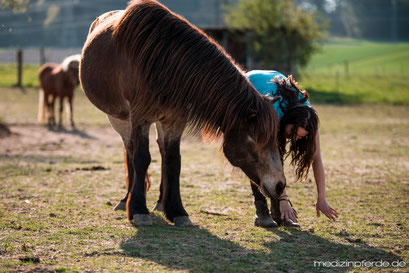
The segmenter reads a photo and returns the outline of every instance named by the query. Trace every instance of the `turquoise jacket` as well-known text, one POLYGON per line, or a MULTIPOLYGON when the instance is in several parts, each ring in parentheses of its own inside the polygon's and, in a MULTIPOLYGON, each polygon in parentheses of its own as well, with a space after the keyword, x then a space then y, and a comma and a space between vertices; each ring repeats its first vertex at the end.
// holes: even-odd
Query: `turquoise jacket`
MULTIPOLYGON (((260 94, 265 95, 270 97, 281 96, 281 95, 277 89, 277 84, 273 82, 275 77, 278 76, 278 80, 284 79, 287 80, 287 79, 282 73, 272 70, 253 70, 246 73, 246 75, 255 88, 260 94)), ((280 121, 284 114, 279 106, 283 99, 282 97, 281 99, 276 101, 273 105, 277 113, 280 121)), ((300 92, 300 100, 304 97, 300 92)), ((307 100, 304 104, 311 105, 307 100)), ((285 101, 283 104, 286 105, 285 101)))

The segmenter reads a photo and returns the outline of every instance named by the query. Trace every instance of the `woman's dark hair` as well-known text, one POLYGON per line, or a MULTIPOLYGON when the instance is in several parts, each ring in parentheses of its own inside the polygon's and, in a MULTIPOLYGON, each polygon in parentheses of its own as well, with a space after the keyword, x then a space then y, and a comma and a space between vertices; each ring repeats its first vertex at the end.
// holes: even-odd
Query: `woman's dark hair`
POLYGON ((312 163, 314 154, 316 150, 315 138, 319 125, 319 119, 315 110, 310 105, 304 104, 308 99, 308 94, 306 90, 301 90, 300 88, 291 75, 290 75, 287 80, 284 79, 278 80, 277 76, 274 81, 277 85, 277 93, 273 96, 280 96, 283 98, 280 102, 280 108, 284 115, 280 121, 279 127, 278 140, 280 154, 283 159, 287 158, 291 154, 292 158, 291 165, 296 166, 296 172, 297 180, 307 177, 311 163, 312 163), (285 126, 289 124, 294 124, 290 136, 290 144, 289 151, 285 150, 287 142, 285 126), (304 129, 308 132, 308 135, 302 138, 297 140, 297 132, 300 127, 304 129))

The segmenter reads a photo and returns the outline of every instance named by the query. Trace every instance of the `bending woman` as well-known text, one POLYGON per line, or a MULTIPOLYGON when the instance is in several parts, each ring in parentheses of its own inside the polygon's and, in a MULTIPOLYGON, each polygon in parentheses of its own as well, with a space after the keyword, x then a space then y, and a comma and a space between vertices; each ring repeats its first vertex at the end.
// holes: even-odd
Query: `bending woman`
MULTIPOLYGON (((336 210, 330 207, 326 200, 325 185, 325 174, 320 150, 319 129, 319 119, 317 113, 308 101, 308 94, 305 90, 301 90, 298 85, 290 75, 287 79, 283 74, 276 71, 258 70, 254 70, 247 73, 247 77, 259 93, 271 97, 279 96, 282 98, 274 103, 274 107, 279 117, 279 128, 278 137, 280 154, 283 162, 291 154, 291 165, 295 167, 297 181, 307 177, 311 164, 313 171, 318 195, 316 205, 317 216, 319 217, 321 212, 334 222, 338 214, 336 210), (288 151, 286 146, 289 141, 290 145, 288 151)), ((299 227, 297 220, 297 214, 292 205, 285 191, 278 199, 271 199, 271 215, 270 215, 266 199, 261 193, 255 183, 251 182, 252 189, 255 200, 256 214, 255 225, 264 227, 282 225, 295 227, 299 227)))

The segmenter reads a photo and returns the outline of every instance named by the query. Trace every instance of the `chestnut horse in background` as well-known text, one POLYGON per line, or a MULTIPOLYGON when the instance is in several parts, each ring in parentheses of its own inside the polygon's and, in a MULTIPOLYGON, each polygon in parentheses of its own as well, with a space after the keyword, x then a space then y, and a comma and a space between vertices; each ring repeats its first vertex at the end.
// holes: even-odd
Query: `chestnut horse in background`
POLYGON ((62 128, 62 122, 63 102, 66 97, 68 101, 67 111, 72 128, 75 128, 73 117, 73 97, 75 88, 79 83, 79 64, 81 56, 78 54, 67 57, 61 64, 54 64, 50 63, 42 65, 39 70, 38 76, 39 76, 40 87, 38 121, 43 123, 46 110, 47 108, 48 120, 48 126, 52 127, 56 125, 54 110, 54 104, 56 99, 59 98, 60 103, 59 114, 59 120, 58 127, 62 128))
POLYGON ((257 184, 263 194, 269 197, 279 197, 285 186, 285 178, 277 144, 278 117, 273 107, 274 100, 260 95, 249 82, 244 73, 218 44, 197 28, 156 1, 151 0, 131 1, 125 11, 114 11, 103 14, 93 22, 82 52, 82 58, 80 64, 80 80, 85 94, 94 105, 107 114, 112 125, 122 138, 126 152, 127 180, 126 210, 128 219, 136 225, 152 225, 146 202, 146 187, 145 178, 151 159, 149 148, 149 128, 154 122, 157 133, 157 139, 162 159, 160 194, 157 204, 162 208, 167 219, 178 226, 192 225, 187 213, 182 204, 179 187, 181 166, 180 143, 183 130, 188 125, 188 133, 204 131, 216 137, 223 137, 223 152, 232 165, 241 168, 248 177, 257 184))

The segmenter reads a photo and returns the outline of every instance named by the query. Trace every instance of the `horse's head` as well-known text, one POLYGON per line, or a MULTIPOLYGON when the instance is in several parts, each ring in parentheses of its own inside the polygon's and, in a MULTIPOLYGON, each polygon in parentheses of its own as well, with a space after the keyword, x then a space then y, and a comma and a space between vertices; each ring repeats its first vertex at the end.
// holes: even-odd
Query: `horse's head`
MULTIPOLYGON (((277 124, 273 125, 274 131, 270 126, 271 132, 258 128, 263 123, 257 122, 258 114, 253 112, 240 129, 227 132, 224 134, 223 151, 225 155, 232 165, 241 169, 253 181, 259 186, 261 191, 266 197, 275 198, 281 195, 286 185, 286 181, 283 169, 283 164, 278 149, 276 140, 277 132, 277 124), (268 143, 261 143, 258 134, 262 133, 275 134, 270 138, 266 138, 268 143)), ((273 115, 275 120, 277 118, 274 111, 273 115)))
POLYGON ((77 86, 79 83, 79 67, 81 55, 77 54, 78 55, 73 55, 66 58, 64 60, 61 65, 62 68, 64 72, 68 73, 67 74, 74 86, 77 86))

